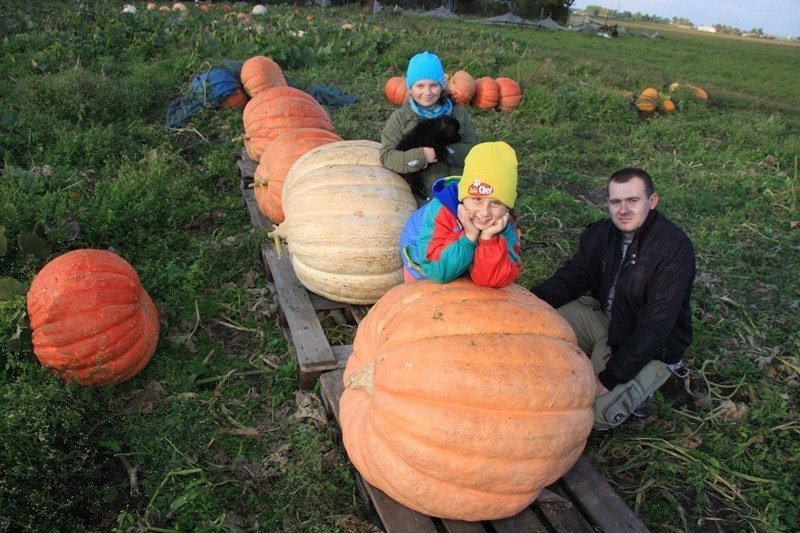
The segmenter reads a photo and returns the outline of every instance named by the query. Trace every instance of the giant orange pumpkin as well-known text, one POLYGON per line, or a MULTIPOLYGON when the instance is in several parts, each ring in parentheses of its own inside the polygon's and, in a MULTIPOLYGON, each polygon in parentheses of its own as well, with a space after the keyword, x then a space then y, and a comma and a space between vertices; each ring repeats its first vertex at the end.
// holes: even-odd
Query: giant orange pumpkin
POLYGON ((458 104, 463 106, 469 104, 473 97, 475 92, 475 80, 466 70, 460 70, 455 72, 449 80, 446 87, 454 99, 458 104))
POLYGON ((486 76, 478 79, 475 83, 475 92, 470 104, 479 109, 493 109, 497 106, 499 99, 499 88, 495 80, 490 77, 486 76))
POLYGON ((240 79, 245 91, 250 98, 255 96, 262 91, 272 87, 283 87, 288 86, 281 68, 275 61, 268 57, 264 56, 254 56, 245 61, 242 65, 240 79))
POLYGON ((254 179, 255 183, 254 194, 259 209, 275 223, 282 223, 285 218, 282 206, 282 192, 287 173, 298 158, 317 146, 342 140, 340 136, 326 130, 315 128, 300 128, 286 131, 277 136, 269 145, 263 155, 254 173, 254 179))
POLYGON ((318 128, 333 132, 333 124, 327 112, 314 98, 304 91, 287 86, 270 88, 260 92, 247 103, 243 112, 244 142, 248 155, 257 162, 270 142, 282 132, 299 128, 318 128))
POLYGON ((340 401, 340 418, 344 444, 350 459, 365 480, 407 507, 432 516, 472 521, 498 519, 516 514, 535 500, 542 489, 564 475, 580 457, 592 428, 595 385, 591 361, 578 349, 571 326, 551 307, 515 283, 501 289, 480 287, 464 277, 445 285, 428 280, 402 284, 388 291, 371 309, 358 328, 351 355, 344 371, 345 389, 340 401))
POLYGON ((512 78, 500 77, 495 79, 498 86, 499 91, 498 108, 502 111, 509 111, 518 107, 522 100, 522 94, 520 85, 512 78))
POLYGON ((109 251, 86 249, 78 249, 61 255, 44 266, 32 281, 27 297, 27 303, 34 353, 44 366, 59 374, 66 381, 74 380, 83 385, 102 386, 126 381, 134 376, 149 362, 156 348, 159 332, 158 312, 131 265, 119 256, 109 251))
POLYGON ((392 76, 386 82, 384 88, 384 93, 388 101, 396 105, 403 105, 407 99, 409 91, 406 82, 406 78, 402 76, 392 76))

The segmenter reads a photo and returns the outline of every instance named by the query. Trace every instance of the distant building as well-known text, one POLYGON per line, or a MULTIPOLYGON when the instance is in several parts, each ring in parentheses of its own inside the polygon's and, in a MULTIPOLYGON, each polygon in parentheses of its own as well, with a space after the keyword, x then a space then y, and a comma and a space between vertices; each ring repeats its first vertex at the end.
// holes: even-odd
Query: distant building
POLYGON ((716 28, 713 26, 704 26, 700 25, 702 26, 697 26, 697 30, 700 31, 708 32, 712 33, 716 33, 716 28))

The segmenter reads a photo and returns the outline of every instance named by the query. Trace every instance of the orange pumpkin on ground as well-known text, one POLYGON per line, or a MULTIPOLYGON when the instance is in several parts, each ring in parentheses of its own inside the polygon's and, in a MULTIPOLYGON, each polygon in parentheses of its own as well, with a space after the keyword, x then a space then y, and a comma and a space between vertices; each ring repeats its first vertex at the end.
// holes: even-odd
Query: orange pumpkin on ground
POLYGON ((694 95, 698 98, 702 100, 708 100, 708 96, 707 92, 703 89, 699 87, 696 86, 692 86, 691 88, 694 95))
POLYGON ((406 83, 406 78, 402 76, 393 76, 388 79, 384 88, 384 93, 388 101, 396 105, 402 105, 406 102, 409 92, 406 83))
POLYGON ((327 112, 313 97, 303 91, 288 86, 270 88, 260 92, 247 103, 243 112, 244 144, 249 156, 256 161, 260 161, 261 156, 271 141, 280 134, 289 130, 303 128, 318 128, 333 132, 333 124, 327 112))
POLYGON ((254 56, 245 61, 242 65, 240 76, 240 80, 248 96, 252 98, 264 90, 273 87, 283 87, 288 86, 281 68, 275 61, 268 57, 264 56, 254 56))
POLYGON ((249 99, 243 90, 238 87, 234 93, 226 97, 220 102, 220 106, 226 108, 244 109, 245 106, 249 99))
POLYGON ((453 74, 446 85, 446 89, 450 92, 457 104, 464 106, 470 103, 475 93, 475 80, 466 70, 459 70, 453 74))
POLYGON ((288 172, 297 159, 313 148, 333 142, 342 141, 341 137, 326 130, 314 128, 301 128, 286 131, 277 136, 269 145, 265 151, 254 173, 254 179, 255 183, 254 194, 259 209, 270 219, 277 224, 284 221, 285 217, 282 207, 282 190, 288 172))
POLYGON ((662 112, 666 113, 670 113, 674 111, 676 108, 675 103, 668 99, 664 99, 660 102, 660 106, 659 108, 662 112))
POLYGON ((510 78, 501 77, 494 79, 498 86, 499 91, 498 108, 502 111, 509 111, 518 107, 522 100, 522 93, 519 84, 514 80, 510 78))
POLYGON ((534 501, 542 489, 564 475, 580 457, 594 421, 595 380, 590 360, 577 346, 572 328, 555 310, 516 283, 500 289, 481 287, 462 277, 446 285, 427 280, 402 284, 391 289, 373 306, 357 330, 352 352, 344 372, 344 392, 339 403, 343 441, 350 459, 365 480, 404 505, 431 516, 470 521, 497 519, 514 515, 534 501))
POLYGON ((83 385, 100 386, 124 382, 132 378, 148 364, 156 348, 159 332, 159 319, 157 309, 141 284, 136 272, 128 262, 110 251, 87 249, 77 249, 64 254, 47 263, 33 279, 27 295, 27 306, 31 329, 34 353, 42 365, 59 374, 66 381, 74 380, 83 385))
POLYGON ((476 80, 475 85, 475 91, 472 99, 470 102, 471 105, 479 109, 493 109, 497 106, 499 99, 499 88, 495 80, 490 77, 486 76, 476 80))
POLYGON ((647 96, 641 95, 636 99, 634 104, 637 109, 643 112, 650 113, 654 111, 658 108, 659 104, 658 100, 656 100, 647 96))
POLYGON ((641 96, 649 98, 653 100, 658 101, 660 97, 659 93, 655 88, 649 87, 651 88, 647 88, 639 95, 641 96))

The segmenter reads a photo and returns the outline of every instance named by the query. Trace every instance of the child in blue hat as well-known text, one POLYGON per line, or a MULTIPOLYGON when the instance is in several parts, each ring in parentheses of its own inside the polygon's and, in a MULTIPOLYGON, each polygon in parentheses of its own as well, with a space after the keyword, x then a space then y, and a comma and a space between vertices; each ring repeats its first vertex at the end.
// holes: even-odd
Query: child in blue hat
POLYGON ((424 204, 430 198, 432 185, 440 178, 462 174, 466 156, 472 147, 479 143, 479 135, 468 112, 462 106, 456 105, 445 88, 447 81, 440 59, 434 54, 425 51, 412 57, 408 65, 406 79, 409 95, 406 102, 391 114, 381 133, 380 160, 385 167, 403 176, 412 186, 418 205, 424 204), (424 146, 403 150, 396 150, 404 136, 422 120, 433 119, 447 115, 458 119, 461 141, 448 146, 450 156, 447 161, 439 160, 433 146, 424 146), (421 186, 414 187, 419 181, 421 186))

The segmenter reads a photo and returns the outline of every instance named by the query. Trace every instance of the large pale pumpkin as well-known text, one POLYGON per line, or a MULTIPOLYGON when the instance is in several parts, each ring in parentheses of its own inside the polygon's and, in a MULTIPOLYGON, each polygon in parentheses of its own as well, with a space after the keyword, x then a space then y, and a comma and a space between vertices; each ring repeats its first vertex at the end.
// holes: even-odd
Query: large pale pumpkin
POLYGON ((534 501, 542 489, 564 475, 580 457, 593 424, 594 376, 590 361, 579 349, 570 326, 554 309, 515 283, 501 289, 480 287, 463 278, 444 285, 428 280, 403 284, 392 289, 375 304, 359 326, 344 374, 345 389, 339 404, 343 440, 348 456, 364 479, 407 507, 432 516, 471 521, 497 519, 514 515, 534 501))
POLYGON ((282 206, 286 220, 277 228, 277 234, 286 240, 294 270, 300 282, 311 291, 335 301, 354 304, 372 304, 387 291, 404 280, 399 252, 399 235, 406 221, 416 208, 416 203, 406 181, 399 175, 383 167, 379 158, 380 143, 364 140, 333 142, 312 149, 296 161, 287 175, 282 194, 282 206))
POLYGON ((281 133, 267 147, 254 173, 254 194, 259 210, 276 223, 282 223, 285 217, 282 207, 282 192, 287 173, 296 160, 310 150, 318 146, 343 140, 340 136, 326 130, 315 128, 299 128, 281 133))
POLYGON ((244 144, 249 156, 255 161, 259 161, 268 144, 280 134, 289 130, 303 128, 318 128, 333 132, 334 128, 330 117, 323 107, 311 96, 303 91, 288 86, 270 88, 260 92, 247 103, 243 112, 244 144))
POLYGON ((242 65, 240 79, 245 91, 250 98, 269 88, 276 87, 283 87, 288 86, 281 68, 275 61, 268 57, 264 56, 254 56, 245 61, 242 65))
POLYGON ((44 266, 32 281, 27 297, 27 303, 34 353, 44 366, 59 374, 66 381, 74 380, 83 385, 102 386, 126 381, 134 376, 149 362, 156 348, 159 332, 158 312, 131 265, 116 254, 104 250, 78 249, 61 255, 44 266))

